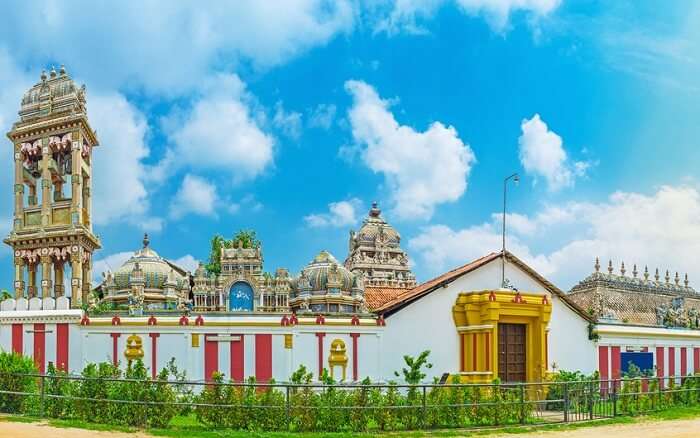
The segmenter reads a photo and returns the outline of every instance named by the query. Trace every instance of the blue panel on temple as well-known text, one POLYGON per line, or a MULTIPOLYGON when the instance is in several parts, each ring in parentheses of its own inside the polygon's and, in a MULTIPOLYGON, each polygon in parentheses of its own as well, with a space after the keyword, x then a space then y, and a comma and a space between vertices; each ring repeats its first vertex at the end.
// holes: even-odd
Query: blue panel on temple
POLYGON ((254 295, 252 287, 247 282, 236 282, 231 287, 229 294, 229 311, 252 311, 253 307, 254 295))
POLYGON ((654 366, 653 361, 653 354, 650 352, 622 352, 621 355, 621 369, 623 373, 628 373, 631 364, 635 365, 643 372, 647 373, 653 370, 654 366))

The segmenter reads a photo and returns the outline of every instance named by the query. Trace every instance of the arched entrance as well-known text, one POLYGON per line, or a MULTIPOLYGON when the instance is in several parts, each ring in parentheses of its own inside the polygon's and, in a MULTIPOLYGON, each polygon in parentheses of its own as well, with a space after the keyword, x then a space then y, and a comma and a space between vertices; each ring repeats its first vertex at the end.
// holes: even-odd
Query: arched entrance
POLYGON ((252 287, 247 282, 237 281, 231 287, 229 293, 229 311, 253 311, 254 301, 254 295, 252 287))

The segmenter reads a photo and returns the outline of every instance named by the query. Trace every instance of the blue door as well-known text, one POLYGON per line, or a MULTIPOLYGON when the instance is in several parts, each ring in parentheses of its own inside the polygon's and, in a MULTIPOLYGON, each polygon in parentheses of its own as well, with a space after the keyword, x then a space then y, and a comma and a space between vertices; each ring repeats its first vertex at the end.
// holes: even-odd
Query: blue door
POLYGON ((254 294, 251 286, 245 282, 236 282, 231 287, 229 294, 229 311, 252 311, 254 306, 254 294))

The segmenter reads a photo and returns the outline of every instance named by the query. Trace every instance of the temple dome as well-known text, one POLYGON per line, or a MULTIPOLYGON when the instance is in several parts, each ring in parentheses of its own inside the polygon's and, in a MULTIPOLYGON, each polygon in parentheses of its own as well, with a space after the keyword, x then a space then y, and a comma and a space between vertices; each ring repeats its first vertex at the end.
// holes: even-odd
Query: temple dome
POLYGON ((376 238, 384 242, 398 245, 400 242, 400 234, 390 225, 385 221, 381 215, 381 211, 378 207, 376 202, 374 202, 369 212, 369 214, 356 234, 355 238, 358 243, 367 242, 374 242, 376 238))
POLYGON ((330 288, 337 287, 342 291, 351 292, 354 282, 354 275, 340 263, 328 252, 324 250, 319 253, 302 271, 301 275, 308 279, 312 291, 317 291, 326 290, 330 288))
POLYGON ((114 279, 117 289, 126 289, 131 287, 132 277, 132 273, 136 270, 140 270, 143 274, 145 289, 162 289, 168 281, 180 287, 187 281, 182 270, 176 267, 160 256, 150 246, 147 234, 143 240, 144 246, 139 250, 119 268, 114 272, 114 279))

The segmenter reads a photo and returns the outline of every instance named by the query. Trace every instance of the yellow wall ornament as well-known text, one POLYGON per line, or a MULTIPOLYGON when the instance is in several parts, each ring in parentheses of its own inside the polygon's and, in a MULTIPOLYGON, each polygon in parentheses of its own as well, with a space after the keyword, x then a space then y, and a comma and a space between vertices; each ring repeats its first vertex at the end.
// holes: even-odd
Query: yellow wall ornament
POLYGON ((334 368, 338 366, 342 367, 342 381, 346 380, 346 372, 348 360, 346 352, 346 348, 345 343, 342 339, 335 339, 331 342, 330 353, 328 360, 330 371, 330 375, 332 379, 334 376, 334 368))
POLYGON ((525 293, 508 290, 485 290, 460 293, 452 309, 453 317, 460 340, 460 380, 465 383, 488 383, 499 376, 499 350, 503 350, 503 345, 499 345, 499 331, 505 325, 519 325, 524 327, 525 338, 523 346, 524 354, 524 381, 534 382, 544 380, 547 370, 547 330, 552 310, 551 299, 548 294, 536 293, 525 293))
POLYGON ((144 355, 142 340, 138 335, 133 334, 128 337, 126 341, 126 348, 124 354, 128 361, 130 362, 138 359, 142 359, 144 355))

